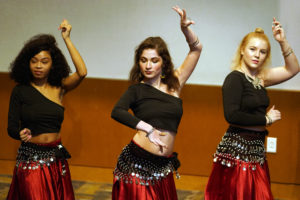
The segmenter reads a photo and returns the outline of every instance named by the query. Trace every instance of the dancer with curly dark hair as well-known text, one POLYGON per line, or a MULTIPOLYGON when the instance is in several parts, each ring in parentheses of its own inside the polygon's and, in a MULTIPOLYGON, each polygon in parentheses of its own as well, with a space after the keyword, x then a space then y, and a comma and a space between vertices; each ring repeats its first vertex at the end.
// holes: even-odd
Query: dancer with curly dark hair
POLYGON ((37 35, 31 38, 24 46, 18 55, 12 63, 10 69, 10 76, 17 84, 11 94, 8 117, 8 134, 13 138, 17 140, 21 140, 21 145, 18 150, 17 161, 12 181, 7 199, 12 200, 42 199, 45 200, 55 199, 74 200, 74 194, 67 159, 71 157, 67 151, 61 143, 60 129, 64 118, 64 108, 62 104, 62 97, 69 91, 77 87, 86 75, 87 71, 84 61, 70 39, 71 26, 66 19, 60 24, 61 34, 77 71, 70 75, 70 68, 64 56, 58 47, 55 39, 52 35, 44 34, 37 35))
POLYGON ((160 37, 150 37, 144 40, 136 49, 134 63, 130 73, 130 79, 133 83, 123 95, 115 106, 112 112, 112 117, 116 120, 132 128, 137 130, 132 140, 123 150, 119 158, 114 174, 114 181, 112 195, 112 199, 152 199, 159 200, 168 199, 177 200, 177 195, 173 176, 180 164, 176 154, 173 150, 176 134, 182 115, 182 101, 179 97, 183 87, 195 68, 202 50, 202 45, 193 31, 188 27, 195 22, 188 19, 185 11, 176 6, 172 8, 181 16, 181 29, 185 37, 190 49, 182 65, 178 68, 174 69, 169 52, 165 43, 160 37), (128 112, 129 108, 133 111, 134 115, 132 115, 128 112))

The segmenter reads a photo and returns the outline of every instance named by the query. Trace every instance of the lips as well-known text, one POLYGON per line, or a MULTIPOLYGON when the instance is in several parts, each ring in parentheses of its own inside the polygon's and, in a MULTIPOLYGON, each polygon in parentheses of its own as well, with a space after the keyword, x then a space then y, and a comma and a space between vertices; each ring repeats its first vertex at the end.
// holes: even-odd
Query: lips
POLYGON ((148 75, 152 74, 152 72, 150 71, 146 71, 144 72, 148 75))
POLYGON ((40 75, 44 72, 40 71, 33 71, 33 73, 37 75, 40 75))
POLYGON ((258 64, 260 62, 257 60, 253 60, 251 61, 255 64, 258 64))

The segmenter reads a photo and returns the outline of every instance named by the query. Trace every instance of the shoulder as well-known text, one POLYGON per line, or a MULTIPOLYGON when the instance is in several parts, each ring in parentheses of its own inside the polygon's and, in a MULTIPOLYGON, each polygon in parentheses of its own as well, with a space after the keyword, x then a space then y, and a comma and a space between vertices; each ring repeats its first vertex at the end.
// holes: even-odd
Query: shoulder
POLYGON ((32 91, 32 86, 24 84, 19 84, 15 85, 15 86, 12 91, 12 95, 20 95, 24 94, 29 93, 32 91))
POLYGON ((226 77, 224 81, 225 82, 230 81, 234 81, 234 82, 238 81, 242 81, 246 78, 244 78, 244 74, 241 72, 235 70, 231 72, 226 76, 226 77))
POLYGON ((226 77, 223 83, 223 88, 230 87, 230 88, 233 87, 242 87, 245 78, 243 73, 235 70, 231 72, 226 76, 226 77))

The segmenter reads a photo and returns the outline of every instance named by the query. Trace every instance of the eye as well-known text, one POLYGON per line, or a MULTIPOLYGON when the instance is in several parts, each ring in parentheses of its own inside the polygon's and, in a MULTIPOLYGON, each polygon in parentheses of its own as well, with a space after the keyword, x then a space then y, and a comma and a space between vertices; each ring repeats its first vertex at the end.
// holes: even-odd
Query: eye
POLYGON ((253 47, 248 48, 252 51, 254 51, 256 49, 253 47))
POLYGON ((32 59, 31 58, 30 63, 36 63, 38 61, 36 59, 32 59))
POLYGON ((144 63, 147 62, 147 59, 143 58, 140 58, 140 62, 144 63))
POLYGON ((157 58, 153 58, 155 59, 152 59, 153 64, 154 63, 158 63, 160 60, 157 58))
POLYGON ((264 50, 259 51, 263 54, 267 54, 267 52, 268 51, 264 50))

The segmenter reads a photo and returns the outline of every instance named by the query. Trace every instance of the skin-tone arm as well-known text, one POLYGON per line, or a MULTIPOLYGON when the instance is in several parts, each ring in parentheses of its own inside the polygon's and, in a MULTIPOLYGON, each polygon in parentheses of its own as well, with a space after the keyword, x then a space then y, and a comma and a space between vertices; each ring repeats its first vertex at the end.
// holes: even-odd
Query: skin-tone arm
POLYGON ((269 86, 278 84, 287 80, 288 80, 294 76, 299 72, 300 68, 297 58, 286 38, 285 33, 282 27, 281 26, 280 22, 273 18, 273 24, 272 29, 274 38, 279 44, 281 48, 283 56, 284 56, 285 66, 275 67, 276 68, 271 68, 267 71, 265 80, 264 81, 265 86, 269 86))
POLYGON ((189 44, 190 50, 183 63, 179 68, 175 70, 175 74, 178 78, 180 86, 178 91, 178 95, 186 82, 192 73, 197 64, 198 61, 202 50, 202 45, 198 38, 189 26, 195 23, 194 21, 190 20, 186 17, 186 12, 185 10, 178 7, 179 6, 174 6, 173 9, 174 10, 178 13, 181 19, 180 23, 181 27, 181 29, 185 37, 188 44, 189 44))
POLYGON ((87 74, 87 69, 85 64, 81 56, 78 51, 75 47, 70 38, 70 34, 72 27, 67 20, 63 20, 59 27, 59 30, 61 30, 62 39, 63 38, 71 57, 74 65, 76 69, 76 72, 75 72, 66 78, 64 79, 62 84, 65 91, 66 92, 73 89, 77 87, 87 74))

